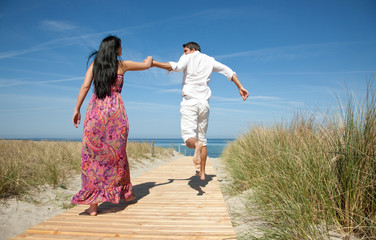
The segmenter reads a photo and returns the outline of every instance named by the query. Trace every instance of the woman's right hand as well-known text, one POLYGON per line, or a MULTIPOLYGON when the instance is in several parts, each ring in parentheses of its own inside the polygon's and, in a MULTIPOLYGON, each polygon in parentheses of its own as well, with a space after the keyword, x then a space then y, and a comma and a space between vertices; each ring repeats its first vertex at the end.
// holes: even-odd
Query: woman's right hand
POLYGON ((153 60, 152 56, 148 56, 144 61, 146 64, 147 62, 148 68, 152 67, 153 60))
POLYGON ((148 56, 144 61, 144 62, 147 61, 152 61, 153 60, 152 56, 148 56))
POLYGON ((81 116, 80 111, 75 111, 72 118, 73 125, 77 128, 78 128, 79 123, 80 125, 81 116))

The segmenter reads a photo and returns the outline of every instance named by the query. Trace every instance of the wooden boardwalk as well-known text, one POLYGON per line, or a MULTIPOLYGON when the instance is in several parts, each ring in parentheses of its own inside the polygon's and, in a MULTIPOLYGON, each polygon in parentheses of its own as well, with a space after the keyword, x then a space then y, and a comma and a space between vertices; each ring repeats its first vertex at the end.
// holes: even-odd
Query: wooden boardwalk
POLYGON ((137 198, 137 202, 129 203, 122 202, 118 205, 106 203, 99 205, 97 217, 82 214, 88 206, 80 205, 30 228, 23 234, 18 235, 10 239, 36 239, 40 240, 71 239, 79 240, 84 239, 90 240, 99 239, 103 240, 118 239, 143 239, 147 240, 156 239, 211 239, 215 240, 224 239, 237 239, 235 235, 215 173, 209 158, 207 162, 207 180, 201 181, 194 173, 194 169, 191 158, 185 157, 161 166, 140 176, 132 181, 137 198))

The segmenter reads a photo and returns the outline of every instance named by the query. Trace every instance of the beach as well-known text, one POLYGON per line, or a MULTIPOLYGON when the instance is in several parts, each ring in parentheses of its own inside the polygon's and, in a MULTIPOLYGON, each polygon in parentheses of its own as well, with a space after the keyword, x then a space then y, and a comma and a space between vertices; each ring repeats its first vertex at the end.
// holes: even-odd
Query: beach
MULTIPOLYGON (((6 199, 1 201, 0 218, 0 240, 6 240, 16 235, 24 233, 27 229, 67 210, 66 206, 69 206, 72 196, 80 190, 81 184, 80 175, 75 174, 64 187, 58 187, 55 189, 49 186, 43 186, 35 190, 32 195, 25 196, 21 200, 14 197, 6 199)), ((253 193, 250 189, 242 193, 234 195, 229 192, 229 188, 233 180, 229 178, 225 171, 224 167, 220 158, 212 158, 208 157, 208 161, 210 161, 215 170, 218 181, 220 185, 227 208, 229 214, 235 231, 238 238, 243 239, 250 237, 263 237, 263 232, 259 229, 266 224, 264 220, 259 217, 249 215, 245 209, 251 207, 250 203, 246 201, 246 197, 253 193)), ((131 169, 131 179, 134 179, 143 174, 159 166, 184 157, 175 151, 174 156, 148 159, 137 160, 131 169)), ((333 230, 329 239, 334 240, 342 239, 341 234, 333 230)), ((353 236, 349 239, 358 239, 353 236)))

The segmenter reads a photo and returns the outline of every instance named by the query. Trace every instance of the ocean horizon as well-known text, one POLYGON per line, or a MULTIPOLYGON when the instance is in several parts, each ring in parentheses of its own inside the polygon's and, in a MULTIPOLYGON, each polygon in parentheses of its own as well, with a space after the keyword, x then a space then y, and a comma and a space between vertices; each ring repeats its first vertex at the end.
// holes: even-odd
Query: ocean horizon
MULTIPOLYGON (((186 146, 181 138, 131 138, 127 140, 129 141, 146 142, 151 144, 153 140, 154 141, 154 145, 160 147, 167 148, 171 148, 171 143, 173 148, 178 153, 180 149, 180 153, 186 156, 193 156, 194 154, 194 149, 190 149, 186 146)), ((208 157, 217 158, 221 156, 222 152, 227 145, 229 143, 235 140, 235 138, 208 138, 207 141, 208 141, 207 146, 207 153, 208 157)))
MULTIPOLYGON (((181 138, 129 138, 128 141, 131 142, 145 142, 151 144, 153 140, 156 147, 171 148, 171 145, 175 151, 180 153, 186 156, 193 156, 194 152, 194 149, 190 149, 186 146, 181 138)), ((208 138, 207 153, 208 157, 217 158, 221 156, 222 152, 227 145, 229 143, 235 140, 235 138, 208 138)), ((82 138, 4 138, 4 140, 22 140, 43 141, 82 141, 82 138)))

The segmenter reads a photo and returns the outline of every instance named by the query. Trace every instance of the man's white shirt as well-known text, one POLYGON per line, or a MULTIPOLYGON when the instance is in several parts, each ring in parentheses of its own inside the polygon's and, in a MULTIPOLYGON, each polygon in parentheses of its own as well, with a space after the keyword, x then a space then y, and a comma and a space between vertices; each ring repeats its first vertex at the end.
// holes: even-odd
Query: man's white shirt
POLYGON ((205 54, 200 53, 198 50, 194 52, 189 54, 183 54, 180 58, 178 62, 169 62, 172 68, 172 71, 177 72, 184 71, 182 86, 182 96, 187 99, 191 99, 208 100, 211 96, 211 91, 208 85, 210 80, 211 75, 213 71, 223 74, 227 79, 231 80, 232 76, 236 73, 227 66, 217 61, 212 57, 205 54))

